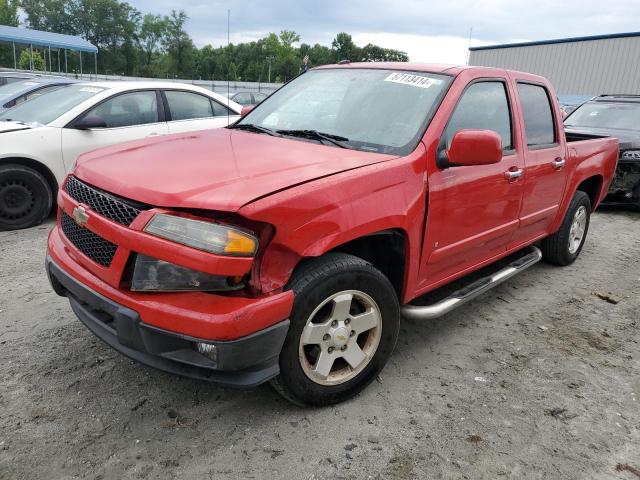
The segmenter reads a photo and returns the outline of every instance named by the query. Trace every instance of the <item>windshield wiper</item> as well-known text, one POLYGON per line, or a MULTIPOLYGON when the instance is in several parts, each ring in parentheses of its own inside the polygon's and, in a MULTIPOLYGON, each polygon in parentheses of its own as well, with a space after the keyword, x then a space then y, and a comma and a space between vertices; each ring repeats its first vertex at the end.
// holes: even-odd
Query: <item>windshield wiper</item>
POLYGON ((0 119, 0 121, 9 122, 14 122, 19 124, 26 125, 23 121, 15 120, 8 118, 4 118, 6 119, 0 119))
POLYGON ((277 133, 288 136, 295 136, 303 138, 315 139, 321 141, 327 141, 341 148, 353 149, 353 147, 344 143, 349 141, 349 139, 345 137, 327 133, 319 132, 315 130, 303 129, 299 130, 278 130, 277 133))
POLYGON ((268 128, 253 124, 236 124, 238 125, 233 125, 228 128, 246 130, 257 132, 260 133, 265 133, 272 136, 282 136, 274 131, 268 128))

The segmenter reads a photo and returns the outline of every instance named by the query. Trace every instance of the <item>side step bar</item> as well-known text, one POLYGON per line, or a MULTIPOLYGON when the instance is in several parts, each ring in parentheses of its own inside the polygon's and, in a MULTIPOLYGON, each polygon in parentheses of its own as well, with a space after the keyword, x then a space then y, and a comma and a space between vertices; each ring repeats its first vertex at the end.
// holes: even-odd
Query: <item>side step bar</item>
POLYGON ((480 279, 474 282, 468 286, 458 290, 448 297, 432 305, 418 306, 409 304, 402 306, 401 311, 402 315, 406 318, 421 320, 433 319, 444 315, 454 309, 470 301, 478 296, 542 260, 542 251, 538 248, 532 245, 530 253, 514 261, 501 270, 494 274, 480 279))

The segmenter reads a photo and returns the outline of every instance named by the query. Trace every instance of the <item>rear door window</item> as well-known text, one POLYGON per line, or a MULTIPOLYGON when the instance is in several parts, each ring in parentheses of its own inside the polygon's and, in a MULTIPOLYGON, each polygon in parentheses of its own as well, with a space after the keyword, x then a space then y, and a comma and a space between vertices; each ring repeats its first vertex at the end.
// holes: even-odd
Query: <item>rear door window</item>
POLYGON ((499 134, 502 140, 503 151, 513 150, 511 117, 505 85, 502 81, 481 81, 471 85, 466 89, 449 121, 444 134, 447 148, 449 148, 453 137, 460 129, 478 129, 491 130, 499 134))
POLYGON ((546 88, 539 85, 524 83, 518 83, 517 87, 523 114, 524 124, 525 128, 526 142, 529 147, 538 147, 548 145, 550 146, 556 143, 556 137, 553 117, 550 99, 546 88))
POLYGON ((172 121, 193 119, 210 118, 214 116, 212 105, 210 99, 206 96, 194 93, 181 91, 165 91, 167 101, 171 115, 172 121))

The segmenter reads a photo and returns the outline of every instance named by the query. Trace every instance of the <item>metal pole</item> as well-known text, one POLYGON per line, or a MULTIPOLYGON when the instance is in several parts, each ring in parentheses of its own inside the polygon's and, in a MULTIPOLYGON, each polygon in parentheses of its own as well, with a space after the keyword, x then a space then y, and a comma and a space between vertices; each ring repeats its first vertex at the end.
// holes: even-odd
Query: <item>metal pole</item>
POLYGON ((94 55, 94 67, 96 80, 98 80, 97 65, 97 52, 95 52, 94 55))
POLYGON ((16 49, 15 42, 12 42, 13 50, 14 65, 14 69, 17 70, 17 64, 16 49))
POLYGON ((34 63, 33 60, 33 46, 34 45, 30 44, 30 70, 33 70, 34 63))
POLYGON ((79 52, 80 64, 80 75, 84 74, 83 73, 82 60, 82 51, 79 52))
POLYGON ((68 50, 64 49, 65 63, 65 73, 68 73, 68 64, 67 55, 67 51, 68 50))
POLYGON ((58 69, 58 73, 62 72, 61 71, 60 64, 60 49, 58 49, 57 52, 58 69))
POLYGON ((53 70, 52 64, 51 51, 51 46, 48 46, 49 60, 49 70, 52 74, 53 70))
POLYGON ((274 57, 270 55, 271 56, 266 57, 266 59, 268 63, 268 82, 271 83, 271 65, 274 58, 274 57))

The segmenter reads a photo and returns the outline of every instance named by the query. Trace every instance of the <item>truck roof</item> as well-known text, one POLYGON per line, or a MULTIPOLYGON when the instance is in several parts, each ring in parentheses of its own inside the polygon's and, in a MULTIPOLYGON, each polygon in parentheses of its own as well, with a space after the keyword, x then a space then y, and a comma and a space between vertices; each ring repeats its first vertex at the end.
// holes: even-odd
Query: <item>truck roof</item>
POLYGON ((313 68, 312 70, 324 69, 347 68, 376 69, 382 69, 421 72, 435 73, 456 76, 463 71, 475 70, 480 74, 485 74, 488 72, 512 72, 532 79, 536 78, 542 83, 546 83, 546 78, 530 73, 491 67, 463 65, 437 64, 409 62, 352 62, 344 61, 337 64, 325 65, 313 68))

